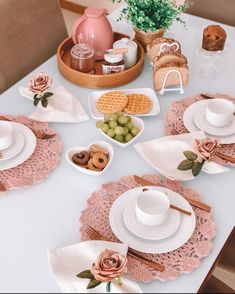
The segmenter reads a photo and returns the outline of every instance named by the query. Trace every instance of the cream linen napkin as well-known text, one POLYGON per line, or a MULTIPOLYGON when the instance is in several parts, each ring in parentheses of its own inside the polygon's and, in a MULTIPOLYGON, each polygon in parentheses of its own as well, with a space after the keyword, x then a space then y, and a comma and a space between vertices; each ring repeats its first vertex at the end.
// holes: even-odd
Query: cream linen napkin
MULTIPOLYGON (((88 290, 86 289, 89 282, 89 279, 79 279, 76 275, 85 270, 91 269, 92 265, 103 250, 108 249, 116 251, 125 256, 126 256, 128 248, 124 244, 101 241, 87 241, 78 244, 62 248, 48 250, 48 257, 50 266, 53 274, 57 282, 63 293, 106 293, 106 283, 101 284, 97 287, 93 289, 88 290)), ((143 293, 138 285, 138 284, 132 281, 127 278, 123 277, 123 285, 121 286, 116 283, 112 283, 111 289, 111 293, 143 293)))
MULTIPOLYGON (((53 90, 54 95, 48 98, 48 104, 47 108, 43 108, 40 102, 33 112, 28 118, 43 122, 64 122, 71 123, 80 122, 84 121, 89 120, 89 117, 80 103, 78 99, 74 97, 71 93, 62 86, 60 86, 53 90)), ((33 101, 33 93, 29 91, 27 87, 19 87, 19 91, 21 95, 33 101)), ((49 88, 48 92, 51 91, 49 88)))
MULTIPOLYGON (((176 180, 190 180, 194 178, 191 171, 179 171, 177 168, 181 161, 185 159, 183 152, 189 150, 195 152, 195 139, 203 139, 206 137, 203 131, 198 132, 190 133, 173 136, 168 136, 157 139, 152 141, 142 142, 135 145, 135 148, 142 158, 151 166, 159 172, 171 179, 176 180)), ((223 173, 229 171, 229 169, 217 163, 213 162, 205 162, 202 170, 206 173, 210 174, 214 174, 223 173)))

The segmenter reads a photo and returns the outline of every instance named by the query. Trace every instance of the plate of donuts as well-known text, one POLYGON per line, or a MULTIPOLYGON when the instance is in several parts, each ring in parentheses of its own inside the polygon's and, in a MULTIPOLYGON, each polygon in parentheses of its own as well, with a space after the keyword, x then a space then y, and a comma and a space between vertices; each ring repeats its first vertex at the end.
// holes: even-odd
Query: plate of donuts
POLYGON ((101 141, 96 142, 92 142, 89 146, 85 147, 79 147, 81 146, 74 147, 70 149, 66 152, 66 158, 69 164, 73 167, 80 172, 90 175, 94 176, 98 176, 102 174, 107 170, 111 163, 113 159, 113 153, 114 155, 113 147, 109 143, 101 141))

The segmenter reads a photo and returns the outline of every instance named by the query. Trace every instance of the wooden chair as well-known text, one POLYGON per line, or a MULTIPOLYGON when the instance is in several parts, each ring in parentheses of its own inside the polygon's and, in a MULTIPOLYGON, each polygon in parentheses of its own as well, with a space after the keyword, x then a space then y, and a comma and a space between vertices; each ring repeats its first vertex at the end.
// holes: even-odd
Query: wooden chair
POLYGON ((233 0, 222 0, 224 1, 218 0, 192 0, 193 3, 187 11, 187 13, 205 18, 220 22, 226 24, 230 25, 235 26, 235 1, 233 0))
POLYGON ((67 32, 61 10, 57 0, 0 0, 0 93, 1 93, 50 57, 56 53, 56 50, 60 42, 67 37, 67 32))

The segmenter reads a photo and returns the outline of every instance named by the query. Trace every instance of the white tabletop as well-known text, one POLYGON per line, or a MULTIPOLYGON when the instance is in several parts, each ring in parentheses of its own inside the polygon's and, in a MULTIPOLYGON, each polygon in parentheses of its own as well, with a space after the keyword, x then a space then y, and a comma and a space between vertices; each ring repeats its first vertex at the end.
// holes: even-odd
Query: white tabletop
MULTIPOLYGON (((67 164, 64 155, 67 149, 76 145, 87 146, 91 141, 103 139, 102 135, 97 131, 94 119, 85 122, 76 124, 51 124, 60 134, 64 149, 59 167, 42 183, 29 188, 10 192, 0 197, 0 292, 60 292, 59 288, 51 275, 47 260, 47 248, 52 248, 65 246, 79 242, 79 217, 81 212, 86 206, 86 200, 92 192, 100 188, 103 183, 118 179, 122 176, 136 174, 155 173, 139 156, 132 146, 122 149, 114 146, 115 153, 113 162, 107 173, 97 178, 88 176, 77 172, 67 164), (126 164, 128 157, 128 167, 126 164)), ((162 293, 167 292, 197 292, 230 233, 234 225, 235 191, 235 171, 234 168, 231 172, 219 175, 212 175, 202 174, 193 181, 184 184, 193 188, 200 193, 202 200, 213 207, 212 216, 216 226, 216 235, 210 255, 203 259, 199 268, 189 275, 182 275, 174 281, 168 281, 164 283, 157 281, 147 284, 140 284, 144 292, 162 293)), ((187 16, 187 30, 178 25, 174 26, 168 35, 173 36, 181 42, 183 51, 189 60, 191 73, 189 85, 185 93, 185 97, 205 91, 226 93, 235 96, 234 78, 235 58, 235 42, 229 41, 229 52, 223 58, 223 71, 218 79, 210 81, 200 79, 195 70, 198 66, 195 58, 197 45, 202 33, 202 28, 211 22, 195 17, 187 16)), ((18 94, 18 87, 26 85, 29 77, 38 72, 44 71, 53 77, 55 87, 62 84, 78 98, 88 112, 88 94, 92 91, 72 84, 64 79, 59 73, 57 68, 56 57, 53 57, 0 96, 0 110, 1 114, 28 115, 33 111, 32 103, 18 94)), ((138 141, 149 140, 163 136, 163 123, 164 115, 171 103, 184 97, 176 93, 159 98, 162 112, 156 117, 145 119, 146 128, 144 133, 138 141)), ((152 75, 149 63, 146 58, 144 71, 137 80, 121 88, 152 87, 152 75)), ((230 38, 235 35, 235 28, 224 26, 230 38)))

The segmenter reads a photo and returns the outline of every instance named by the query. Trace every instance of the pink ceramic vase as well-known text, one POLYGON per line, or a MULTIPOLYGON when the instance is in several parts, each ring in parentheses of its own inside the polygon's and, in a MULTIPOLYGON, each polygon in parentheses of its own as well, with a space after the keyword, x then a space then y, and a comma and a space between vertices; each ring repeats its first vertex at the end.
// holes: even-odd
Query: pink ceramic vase
POLYGON ((85 43, 93 47, 96 54, 94 59, 99 60, 103 59, 104 54, 97 54, 98 52, 102 52, 107 50, 111 48, 114 42, 114 34, 111 25, 106 16, 107 12, 106 9, 87 8, 83 16, 82 16, 74 23, 72 33, 72 38, 74 43, 76 44, 80 42, 85 43))

